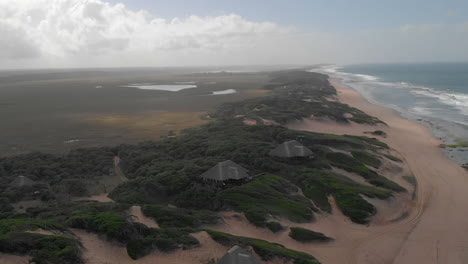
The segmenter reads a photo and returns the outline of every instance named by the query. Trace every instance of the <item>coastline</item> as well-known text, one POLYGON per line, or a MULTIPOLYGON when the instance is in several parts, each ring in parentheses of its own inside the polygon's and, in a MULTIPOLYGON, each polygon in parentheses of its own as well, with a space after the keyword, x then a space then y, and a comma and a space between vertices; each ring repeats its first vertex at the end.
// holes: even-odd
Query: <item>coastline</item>
MULTIPOLYGON (((355 90, 334 79, 330 79, 331 84, 337 89, 337 95, 329 99, 348 104, 382 120, 388 124, 363 125, 356 123, 344 124, 331 121, 336 116, 353 120, 359 113, 348 106, 345 111, 321 121, 308 119, 291 123, 285 126, 292 129, 335 134, 344 134, 371 137, 376 137, 390 146, 390 151, 385 150, 381 155, 390 154, 403 162, 384 158, 377 172, 407 189, 408 192, 394 193, 394 196, 384 200, 362 197, 378 207, 378 211, 367 225, 357 224, 351 221, 339 208, 333 196, 329 196, 329 202, 332 208, 331 213, 321 213, 316 215, 316 221, 304 223, 291 222, 280 216, 274 218, 287 229, 274 234, 269 229, 257 227, 247 220, 243 212, 218 212, 223 224, 208 227, 211 229, 235 235, 261 239, 283 245, 287 248, 307 253, 315 257, 324 264, 363 263, 466 263, 468 255, 464 250, 466 234, 468 230, 463 220, 468 216, 466 209, 468 203, 465 198, 468 187, 468 172, 447 158, 439 147, 440 141, 434 137, 426 126, 404 118, 395 110, 370 103, 355 90), (323 233, 334 239, 330 242, 309 244, 292 240, 286 231, 290 227, 301 227, 323 233), (411 176, 413 172, 418 181, 417 192, 411 182, 403 180, 405 176, 411 176), (381 136, 365 133, 380 130, 386 132, 381 136)), ((83 246, 83 256, 86 263, 151 263, 155 262, 174 263, 207 263, 214 259, 219 259, 229 248, 216 243, 206 232, 191 233, 201 243, 200 247, 166 253, 155 251, 144 257, 135 261, 130 258, 124 245, 109 241, 94 233, 73 229, 83 246)), ((131 221, 141 222, 148 226, 159 227, 158 223, 142 216, 140 208, 132 207, 129 213, 134 216, 131 221)), ((334 168, 332 169, 360 184, 372 187, 369 183, 352 173, 334 168)), ((261 261, 261 263, 286 263, 279 258, 272 261, 261 261)), ((13 256, 0 254, 0 258, 13 256)))
MULTIPOLYGON (((418 182, 417 194, 413 208, 407 217, 394 223, 383 226, 371 226, 353 239, 348 239, 348 243, 343 242, 341 246, 347 249, 341 256, 331 256, 322 251, 313 252, 324 263, 433 263, 466 263, 468 259, 468 251, 465 252, 466 243, 464 237, 468 230, 468 226, 464 224, 464 219, 468 218, 466 192, 468 188, 468 172, 458 164, 448 159, 439 147, 441 141, 434 137, 426 126, 404 118, 395 110, 370 103, 355 90, 336 80, 329 80, 337 90, 339 101, 357 108, 386 122, 388 126, 380 125, 379 127, 355 124, 343 125, 333 122, 309 120, 292 123, 289 128, 308 131, 325 133, 359 135, 365 136, 364 132, 378 130, 386 131, 388 137, 379 139, 403 156, 408 165, 418 182)), ((344 229, 343 234, 350 231, 344 229)))
MULTIPOLYGON (((433 80, 437 77, 430 77, 427 83, 421 82, 417 78, 414 80, 410 79, 406 76, 387 76, 383 73, 375 73, 369 68, 362 70, 365 74, 346 71, 347 67, 332 66, 320 68, 319 71, 330 76, 351 87, 358 92, 371 103, 393 109, 399 112, 403 117, 420 123, 428 127, 434 137, 439 138, 447 147, 443 149, 447 157, 461 165, 468 164, 468 156, 465 154, 468 149, 465 145, 466 138, 468 134, 468 120, 466 104, 468 96, 464 90, 459 88, 467 86, 463 83, 454 83, 447 80, 448 86, 442 86, 433 80)), ((412 73, 419 75, 421 71, 414 72, 414 68, 412 73)), ((456 75, 459 72, 451 72, 456 75)), ((390 69, 383 67, 386 69, 392 71, 391 67, 390 69)))

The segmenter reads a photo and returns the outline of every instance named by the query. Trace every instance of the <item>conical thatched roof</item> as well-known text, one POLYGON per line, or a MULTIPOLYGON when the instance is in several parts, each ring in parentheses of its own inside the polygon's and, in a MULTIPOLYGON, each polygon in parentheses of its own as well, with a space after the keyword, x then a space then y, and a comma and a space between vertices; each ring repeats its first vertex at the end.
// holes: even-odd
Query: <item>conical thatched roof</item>
POLYGON ((201 175, 199 176, 205 179, 219 181, 223 181, 232 179, 235 180, 239 180, 248 177, 248 172, 246 169, 232 161, 228 160, 227 161, 221 162, 216 165, 201 175))
POLYGON ((284 157, 305 157, 312 156, 313 152, 309 149, 300 143, 295 140, 291 140, 283 143, 276 148, 272 150, 269 154, 273 156, 284 157))
POLYGON ((244 249, 236 245, 236 246, 232 247, 219 261, 218 264, 260 264, 260 263, 254 256, 244 249))
POLYGON ((30 186, 34 184, 34 181, 24 176, 17 176, 11 183, 10 185, 13 186, 17 187, 30 186))

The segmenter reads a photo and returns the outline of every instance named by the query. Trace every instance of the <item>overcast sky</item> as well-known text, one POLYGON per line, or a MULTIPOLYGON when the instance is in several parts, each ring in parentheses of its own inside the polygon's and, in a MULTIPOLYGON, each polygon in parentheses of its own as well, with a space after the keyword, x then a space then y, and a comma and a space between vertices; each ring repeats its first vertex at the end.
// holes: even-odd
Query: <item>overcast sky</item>
POLYGON ((367 0, 288 0, 240 0, 232 1, 210 0, 121 0, 0 0, 0 68, 110 67, 153 66, 253 65, 272 64, 290 64, 394 62, 468 61, 468 1, 402 0, 383 1, 367 0))

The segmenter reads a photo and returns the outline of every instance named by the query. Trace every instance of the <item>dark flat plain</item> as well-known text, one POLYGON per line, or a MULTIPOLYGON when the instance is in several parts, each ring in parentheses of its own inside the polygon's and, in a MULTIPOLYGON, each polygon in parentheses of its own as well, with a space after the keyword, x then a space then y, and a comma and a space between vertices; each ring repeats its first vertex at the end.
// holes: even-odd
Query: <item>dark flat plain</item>
POLYGON ((124 143, 133 143, 145 140, 154 140, 166 135, 171 130, 176 131, 206 122, 199 117, 222 103, 241 100, 252 97, 264 95, 266 91, 262 89, 269 81, 268 73, 230 73, 226 72, 208 73, 195 73, 194 69, 105 69, 91 70, 84 70, 0 72, 0 156, 19 154, 33 151, 62 152, 81 147, 108 146, 124 143), (172 84, 175 82, 196 82, 198 88, 173 92, 135 89, 123 86, 134 83, 172 84), (212 91, 221 91, 228 89, 236 89, 238 93, 232 94, 211 96, 212 91))

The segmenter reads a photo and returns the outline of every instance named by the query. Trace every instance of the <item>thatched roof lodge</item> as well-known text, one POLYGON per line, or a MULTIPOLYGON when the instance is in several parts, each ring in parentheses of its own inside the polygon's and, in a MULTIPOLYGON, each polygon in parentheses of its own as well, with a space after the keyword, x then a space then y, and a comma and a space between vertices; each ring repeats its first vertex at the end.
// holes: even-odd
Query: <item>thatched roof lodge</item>
POLYGON ((269 154, 272 156, 291 158, 294 157, 309 157, 313 155, 313 153, 311 150, 295 140, 291 140, 283 143, 276 148, 272 150, 269 154))
POLYGON ((34 185, 35 182, 32 180, 26 177, 21 175, 22 176, 18 176, 9 184, 12 186, 18 187, 29 186, 34 185))
POLYGON ((249 177, 248 172, 249 171, 244 168, 231 160, 227 160, 219 163, 201 175, 200 175, 203 179, 208 180, 221 181, 221 182, 229 180, 240 180, 249 177))
POLYGON ((218 264, 260 264, 260 262, 251 254, 246 250, 236 245, 229 250, 228 251, 218 262, 218 264))

